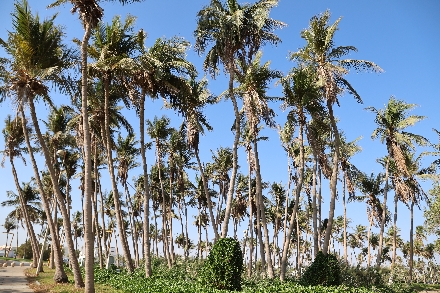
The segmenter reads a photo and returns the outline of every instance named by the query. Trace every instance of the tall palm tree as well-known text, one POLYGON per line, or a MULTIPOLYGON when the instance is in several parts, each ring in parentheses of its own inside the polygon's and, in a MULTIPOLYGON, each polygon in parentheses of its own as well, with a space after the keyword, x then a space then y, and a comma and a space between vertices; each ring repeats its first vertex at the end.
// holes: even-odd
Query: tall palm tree
POLYGON ((276 78, 281 78, 281 72, 269 69, 270 62, 260 65, 262 54, 261 51, 256 54, 255 58, 248 63, 243 60, 239 60, 239 69, 236 73, 236 78, 240 85, 236 93, 243 97, 243 107, 249 127, 254 153, 255 163, 257 202, 260 211, 263 229, 265 236, 265 246, 267 262, 267 270, 269 278, 273 278, 274 276, 272 261, 269 245, 269 236, 267 226, 266 216, 262 196, 262 183, 258 149, 258 134, 260 121, 263 120, 268 127, 275 127, 275 123, 274 119, 275 113, 268 105, 269 98, 266 93, 271 81, 276 78))
MULTIPOLYGON (((403 202, 408 202, 406 197, 410 194, 407 186, 403 180, 409 176, 408 169, 405 158, 405 151, 414 149, 416 145, 426 145, 428 141, 424 137, 406 131, 406 128, 414 125, 426 117, 415 115, 408 115, 408 112, 413 109, 416 105, 407 103, 399 100, 391 96, 387 104, 384 109, 377 109, 373 107, 366 108, 376 115, 375 120, 377 126, 372 135, 373 139, 379 138, 382 143, 386 143, 388 154, 388 158, 386 162, 385 173, 385 183, 389 179, 387 177, 390 167, 390 160, 392 160, 393 170, 393 183, 395 190, 395 202, 394 225, 394 229, 396 229, 397 213, 397 202, 399 197, 403 202)), ((377 262, 377 266, 380 266, 382 253, 382 242, 383 237, 381 234, 377 262)), ((393 259, 395 259, 396 244, 394 240, 393 259)), ((382 232, 385 219, 385 217, 382 217, 381 230, 382 232)), ((386 203, 384 202, 383 210, 386 211, 386 203)), ((385 200, 386 191, 384 194, 384 200, 385 200)))
POLYGON ((295 197, 293 201, 294 206, 289 223, 289 227, 283 227, 286 231, 283 247, 283 251, 281 263, 280 278, 283 281, 285 277, 289 247, 292 233, 295 228, 294 222, 297 217, 300 199, 300 194, 303 186, 305 167, 305 159, 304 134, 306 130, 307 120, 307 113, 313 116, 322 115, 323 109, 320 105, 320 96, 316 85, 314 72, 308 67, 301 67, 291 71, 288 76, 282 79, 283 90, 285 97, 285 107, 290 109, 290 112, 288 113, 286 127, 293 130, 297 124, 299 127, 297 137, 297 143, 287 147, 288 154, 292 156, 296 168, 295 197))
MULTIPOLYGON (((136 68, 132 73, 125 85, 129 90, 131 100, 135 107, 139 116, 141 153, 144 185, 144 210, 145 214, 143 223, 145 262, 145 273, 147 278, 152 275, 150 252, 148 239, 149 235, 150 187, 149 189, 145 149, 146 145, 145 140, 145 99, 147 95, 153 98, 158 98, 159 95, 170 100, 172 106, 179 101, 178 96, 180 90, 186 87, 184 77, 195 70, 192 64, 188 62, 185 58, 186 51, 190 44, 181 38, 176 37, 168 40, 163 38, 157 39, 154 45, 148 49, 143 46, 141 48, 142 55, 138 58, 136 68), (141 93, 137 93, 135 86, 140 87, 141 93)), ((143 31, 138 34, 139 41, 145 39, 145 34, 143 31)))
POLYGON ((229 0, 225 3, 219 0, 211 0, 210 5, 205 7, 197 13, 197 27, 194 33, 196 39, 195 48, 196 52, 203 53, 209 48, 204 63, 204 69, 214 77, 218 74, 218 67, 221 62, 229 75, 228 96, 231 100, 233 105, 235 118, 235 136, 232 149, 233 153, 233 168, 229 186, 225 215, 225 219, 223 223, 221 237, 226 237, 232 205, 232 200, 238 168, 238 156, 237 152, 240 135, 240 117, 238 105, 234 91, 234 85, 235 73, 237 69, 236 63, 236 59, 240 59, 244 62, 250 63, 254 56, 258 51, 262 44, 267 43, 277 44, 281 40, 272 32, 276 29, 285 26, 280 22, 269 18, 269 14, 272 8, 277 5, 278 0, 260 0, 255 3, 241 5, 235 0, 229 0))
POLYGON ((338 95, 345 91, 351 94, 356 98, 358 102, 362 102, 361 97, 344 77, 350 68, 357 70, 369 70, 378 72, 382 69, 372 62, 363 60, 347 59, 341 59, 352 51, 358 51, 354 46, 335 46, 334 39, 334 35, 337 30, 341 18, 337 19, 333 24, 329 24, 330 16, 329 10, 317 16, 312 17, 310 21, 309 27, 301 32, 301 36, 307 43, 305 47, 297 52, 291 54, 291 59, 296 59, 313 67, 315 71, 318 82, 321 86, 322 90, 322 94, 326 101, 326 106, 334 139, 334 148, 332 168, 330 180, 330 185, 331 195, 328 222, 324 240, 323 251, 326 255, 328 249, 334 216, 338 171, 340 159, 340 137, 333 111, 333 105, 338 102, 338 95))
MULTIPOLYGON (((95 31, 94 39, 94 43, 89 49, 90 55, 96 62, 89 64, 90 72, 102 80, 104 92, 104 110, 105 114, 104 127, 104 138, 107 154, 108 170, 109 170, 113 193, 118 195, 118 191, 114 169, 113 158, 113 148, 110 130, 111 119, 109 110, 111 91, 118 91, 115 81, 118 75, 121 76, 134 65, 134 61, 131 56, 139 49, 138 36, 132 33, 135 18, 129 15, 123 24, 119 17, 114 17, 111 24, 106 24, 100 23, 95 31)), ((123 222, 121 214, 121 206, 119 197, 115 196, 113 199, 115 200, 116 217, 126 266, 130 274, 134 269, 126 234, 123 230, 123 222)))
MULTIPOLYGON (((53 191, 60 205, 66 231, 68 248, 74 274, 76 287, 83 287, 84 285, 75 254, 68 214, 64 204, 64 199, 59 188, 53 162, 43 136, 41 132, 36 114, 34 100, 42 96, 50 105, 49 90, 46 83, 53 82, 58 86, 65 84, 63 77, 63 70, 68 67, 72 54, 62 43, 63 32, 54 23, 54 18, 48 20, 40 21, 39 16, 33 16, 25 0, 15 4, 15 10, 13 14, 13 24, 15 31, 10 33, 7 43, 1 39, 0 44, 4 47, 11 58, 10 66, 11 70, 6 82, 9 86, 9 90, 17 94, 15 102, 22 115, 22 125, 26 128, 24 120, 24 105, 29 106, 32 122, 44 155, 53 185, 53 191)), ((58 254, 55 266, 60 267, 54 278, 58 282, 66 282, 67 278, 62 268, 62 257, 60 250, 56 248, 58 254)), ((28 149, 30 146, 26 138, 28 149)), ((34 172, 37 170, 34 165, 34 172)), ((36 177, 40 175, 36 173, 36 177)))
POLYGON ((207 79, 202 79, 201 81, 197 81, 193 78, 189 80, 189 92, 183 99, 180 107, 181 111, 185 117, 186 121, 187 139, 188 147, 194 151, 205 191, 204 191, 207 196, 207 204, 214 234, 214 243, 219 237, 217 227, 214 225, 215 221, 213 211, 213 206, 210 194, 208 190, 208 182, 199 155, 199 149, 200 133, 204 135, 204 127, 212 132, 212 128, 209 124, 206 118, 202 112, 202 108, 215 102, 215 97, 211 95, 207 88, 207 79))
POLYGON ((160 189, 162 201, 162 225, 162 232, 164 236, 165 256, 167 260, 169 268, 171 265, 171 255, 169 255, 169 244, 167 240, 168 239, 166 231, 166 223, 165 218, 167 214, 167 207, 166 202, 165 191, 163 182, 162 165, 162 159, 165 154, 166 140, 168 139, 171 129, 169 126, 170 120, 164 116, 160 118, 155 116, 153 121, 147 120, 147 132, 151 138, 155 141, 156 155, 157 172, 160 185, 160 189))
MULTIPOLYGON (((36 193, 32 193, 26 192, 25 188, 30 188, 29 184, 20 187, 17 173, 14 162, 14 157, 22 158, 24 163, 26 162, 22 154, 28 151, 26 149, 23 145, 25 141, 21 119, 19 116, 12 120, 9 114, 5 120, 5 127, 2 131, 5 141, 6 148, 3 152, 3 157, 1 165, 4 166, 4 161, 7 156, 11 165, 11 166, 15 184, 18 192, 18 196, 14 196, 15 200, 13 199, 1 203, 2 206, 16 206, 15 215, 20 214, 25 221, 28 234, 30 237, 33 254, 34 255, 33 262, 33 267, 37 267, 37 260, 39 253, 39 247, 33 227, 31 223, 36 220, 35 215, 40 212, 35 204, 38 197, 36 193)), ((25 129, 30 133, 32 129, 25 129)), ((14 195, 12 192, 7 195, 14 195)))
MULTIPOLYGON (((129 219, 130 227, 133 232, 132 242, 135 254, 137 255, 137 232, 137 228, 134 215, 133 202, 129 192, 128 185, 128 172, 134 168, 138 167, 140 165, 136 162, 136 158, 140 152, 136 145, 138 143, 135 139, 134 134, 128 134, 125 139, 118 134, 116 149, 116 153, 117 155, 116 160, 118 164, 118 172, 117 176, 124 187, 125 199, 129 209, 129 219)), ((138 264, 138 258, 135 258, 136 262, 136 267, 138 264)))

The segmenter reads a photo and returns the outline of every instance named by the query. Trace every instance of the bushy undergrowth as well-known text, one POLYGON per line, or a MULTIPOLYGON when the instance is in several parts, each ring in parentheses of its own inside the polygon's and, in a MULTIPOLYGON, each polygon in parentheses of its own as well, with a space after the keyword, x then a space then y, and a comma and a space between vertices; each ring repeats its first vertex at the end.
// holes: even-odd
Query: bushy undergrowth
POLYGON ((239 242, 232 238, 222 238, 215 243, 203 267, 200 272, 200 279, 203 285, 219 289, 241 290, 241 283, 243 268, 243 258, 239 242))
MULTIPOLYGON (((96 283, 104 283, 116 289, 131 293, 145 293, 152 292, 163 293, 167 292, 182 293, 186 292, 191 293, 221 293, 232 292, 228 290, 221 290, 206 286, 196 280, 196 273, 204 263, 197 261, 189 261, 187 266, 180 262, 171 269, 168 269, 166 263, 159 259, 153 260, 153 276, 149 278, 144 278, 144 269, 139 269, 130 275, 123 269, 119 272, 115 270, 107 270, 95 269, 95 279, 96 283)), ((408 293, 412 292, 409 287, 403 284, 390 287, 373 287, 369 288, 354 286, 354 287, 345 285, 324 287, 325 286, 303 286, 298 283, 293 281, 289 281, 281 283, 279 280, 243 280, 241 293, 275 293, 279 292, 290 293, 382 293, 408 293)))
POLYGON ((336 286, 341 284, 341 276, 340 265, 338 260, 335 255, 331 254, 324 254, 320 251, 316 256, 312 264, 309 266, 301 277, 300 281, 302 285, 309 286, 315 286, 319 285, 328 286, 336 286))

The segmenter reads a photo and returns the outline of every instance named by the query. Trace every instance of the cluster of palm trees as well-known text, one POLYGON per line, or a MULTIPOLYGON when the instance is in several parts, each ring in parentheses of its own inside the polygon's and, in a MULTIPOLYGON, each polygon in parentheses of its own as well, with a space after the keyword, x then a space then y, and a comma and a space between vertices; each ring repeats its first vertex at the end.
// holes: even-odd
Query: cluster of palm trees
MULTIPOLYGON (((233 225, 233 236, 238 239, 238 228, 246 218, 248 222, 242 244, 249 276, 257 265, 269 279, 278 274, 283 281, 294 254, 297 270, 321 250, 326 253, 335 251, 335 239, 344 245, 343 259, 348 262, 347 247, 359 250, 367 239, 367 266, 377 246, 377 267, 383 263, 389 250, 385 229, 391 214, 386 206, 388 192, 394 188, 395 204, 393 231, 397 231, 397 202, 403 202, 412 208, 427 198, 419 183, 420 178, 435 178, 434 168, 420 168, 420 157, 415 157, 416 146, 428 146, 426 138, 406 132, 406 128, 424 118, 407 114, 415 106, 391 97, 385 109, 368 108, 376 115, 377 130, 372 134, 386 144, 389 155, 380 160, 385 174, 364 174, 349 161, 360 150, 355 141, 347 142, 332 109, 345 91, 362 103, 361 97, 345 78, 349 70, 381 72, 381 68, 370 61, 342 58, 357 48, 350 46, 336 46, 333 39, 341 18, 331 24, 329 11, 311 18, 309 27, 300 33, 306 45, 289 56, 296 66, 286 75, 270 68, 270 61, 261 65, 261 47, 267 43, 276 44, 281 41, 274 31, 286 25, 269 17, 271 9, 277 5, 278 0, 264 0, 242 5, 234 0, 213 0, 198 13, 194 49, 205 57, 204 70, 216 79, 222 65, 229 78, 227 90, 216 98, 209 92, 207 79, 198 80, 196 68, 185 57, 189 43, 182 38, 158 39, 151 48, 145 46, 146 33, 142 30, 134 32, 134 17, 114 17, 110 24, 101 23, 103 11, 97 0, 58 0, 52 6, 70 2, 82 21, 85 32, 82 40, 75 39, 81 54, 62 43, 63 30, 55 24, 55 18, 43 20, 32 13, 26 0, 15 2, 13 29, 0 43, 9 57, 0 59, 0 85, 1 101, 10 98, 18 114, 6 119, 3 132, 5 140, 4 158, 9 158, 18 194, 3 204, 17 206, 15 217, 25 221, 35 257, 40 254, 40 247, 32 223, 43 216, 51 236, 52 259, 50 263, 56 270, 55 282, 67 282, 61 246, 67 247, 76 287, 85 287, 85 292, 94 292, 93 273, 96 246, 101 268, 110 252, 111 236, 118 244, 126 268, 130 273, 144 261, 146 278, 151 276, 151 254, 162 255, 170 267, 176 263, 175 243, 182 248, 185 261, 195 245, 188 232, 189 216, 197 209, 194 224, 198 227, 197 256, 201 258, 220 237, 227 237, 229 228, 233 225), (288 111, 286 124, 277 128, 288 160, 288 184, 263 182, 257 143, 266 138, 259 136, 262 127, 277 127, 267 90, 272 81, 279 81, 283 88, 282 106, 288 111), (222 98, 230 99, 233 104, 235 119, 232 129, 235 135, 232 148, 218 148, 212 155, 212 162, 202 162, 199 155, 199 135, 212 128, 203 112, 204 108, 222 98), (179 128, 174 128, 166 116, 145 120, 146 96, 153 99, 162 98, 166 107, 183 116, 184 121, 179 128), (346 203, 351 200, 366 201, 369 223, 367 236, 365 226, 358 225, 352 234, 347 231, 346 203), (13 159, 29 157, 35 175, 30 182, 20 184, 13 159), (42 132, 34 104, 41 99, 51 107, 42 132), (139 119, 139 142, 132 126, 121 113, 122 108, 134 109, 139 119), (79 237, 84 237, 85 259, 85 282, 82 278, 76 253, 79 237), (72 100, 69 105, 57 105, 51 98, 50 86, 55 87, 72 100), (343 217, 335 217, 338 180, 342 181, 343 217), (327 217, 322 210, 322 191, 330 183, 330 205, 327 217), (238 149, 245 148, 248 164, 246 172, 241 173, 238 164, 238 149), (146 153, 154 145, 154 165, 148 168, 146 153), (71 181, 79 178, 80 196, 71 190, 71 181), (143 169, 132 183, 128 176, 136 166, 143 169), (104 168, 108 171, 110 186, 102 187, 104 168), (82 211, 72 211, 72 203, 81 198, 82 211), (37 154, 44 157, 45 165, 42 171, 35 158, 37 154), (378 236, 371 232, 372 225, 381 227, 378 236), (62 229, 57 223, 61 213, 62 229), (266 188, 271 197, 262 194, 266 188), (146 141, 146 132, 152 141, 146 141)), ((410 268, 412 273, 413 256, 420 239, 413 241, 412 221, 409 246, 410 268)), ((392 264, 397 261, 398 236, 395 232, 392 241, 392 264)))

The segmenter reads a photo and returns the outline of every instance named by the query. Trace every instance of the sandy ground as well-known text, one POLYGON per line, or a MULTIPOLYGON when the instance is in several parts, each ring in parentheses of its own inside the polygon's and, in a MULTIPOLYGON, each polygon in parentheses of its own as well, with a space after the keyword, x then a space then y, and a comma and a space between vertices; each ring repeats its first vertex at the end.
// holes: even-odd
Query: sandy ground
POLYGON ((19 266, 11 267, 10 264, 6 267, 0 267, 0 293, 33 293, 34 291, 28 287, 28 282, 24 272, 26 268, 30 268, 28 263, 27 266, 19 266))

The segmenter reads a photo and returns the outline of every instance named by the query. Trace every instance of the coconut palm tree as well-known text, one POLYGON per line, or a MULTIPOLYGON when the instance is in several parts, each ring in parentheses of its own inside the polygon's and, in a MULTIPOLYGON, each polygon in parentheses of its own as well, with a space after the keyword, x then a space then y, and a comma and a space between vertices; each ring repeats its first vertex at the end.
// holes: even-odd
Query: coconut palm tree
MULTIPOLYGON (((136 256, 137 254, 137 241, 136 237, 137 235, 135 219, 134 215, 133 202, 129 192, 128 185, 128 172, 134 168, 138 167, 140 165, 136 162, 136 158, 140 152, 136 145, 139 142, 135 140, 134 134, 128 134, 124 140, 118 133, 118 137, 116 147, 116 157, 118 173, 117 176, 121 183, 124 187, 125 199, 129 209, 129 219, 130 227, 133 233, 132 241, 136 256)), ((135 258, 136 262, 135 266, 139 265, 138 264, 138 258, 135 258)))
POLYGON ((155 116, 153 121, 147 120, 147 134, 155 141, 156 155, 157 173, 160 185, 160 195, 162 199, 162 228, 164 237, 164 241, 166 257, 168 262, 168 266, 171 267, 171 256, 169 253, 169 246, 168 239, 166 231, 166 222, 165 218, 167 214, 167 208, 163 176, 162 167, 162 159, 166 153, 166 140, 168 139, 171 129, 169 126, 170 120, 164 116, 160 118, 155 116))
MULTIPOLYGON (((62 44, 63 33, 54 23, 54 18, 48 20, 40 21, 39 17, 32 15, 26 1, 15 4, 15 10, 13 14, 13 24, 15 31, 9 34, 8 42, 0 41, 10 57, 10 66, 11 70, 5 81, 10 91, 16 94, 15 102, 24 119, 24 106, 29 106, 32 122, 44 155, 53 185, 53 192, 60 204, 61 212, 65 221, 64 226, 66 230, 68 248, 71 261, 72 261, 76 287, 83 287, 83 282, 75 254, 68 213, 63 203, 64 199, 59 188, 52 158, 42 135, 36 113, 34 100, 41 97, 50 104, 48 82, 53 82, 56 86, 64 85, 63 70, 68 67, 73 53, 62 44), (25 45, 26 50, 22 50, 25 45)), ((67 277, 61 268, 56 274, 54 278, 57 282, 67 282, 67 277)), ((57 267, 62 266, 62 255, 58 255, 56 262, 57 267)), ((23 126, 26 127, 23 119, 23 126)), ((34 165, 34 173, 36 169, 34 165)), ((40 175, 36 173, 36 177, 40 175)))
POLYGON ((125 79, 124 85, 128 88, 130 100, 136 106, 136 111, 139 116, 141 153, 144 184, 144 208, 145 214, 143 223, 145 255, 145 271, 146 277, 152 276, 149 243, 147 240, 149 236, 149 212, 150 190, 148 182, 147 167, 145 151, 146 144, 144 136, 145 130, 145 100, 147 95, 154 99, 160 97, 168 99, 172 107, 181 100, 180 91, 186 88, 185 76, 193 74, 195 70, 194 66, 186 60, 186 51, 190 44, 182 38, 175 37, 170 39, 161 38, 157 39, 153 46, 149 48, 143 47, 143 41, 146 37, 145 33, 141 30, 138 34, 139 43, 141 44, 141 55, 137 60, 135 69, 131 73, 130 77, 125 79), (136 90, 138 88, 142 89, 140 93, 136 90))
POLYGON ((4 224, 1 225, 4 227, 6 235, 6 240, 4 256, 5 258, 8 257, 8 251, 7 252, 9 234, 13 234, 9 232, 12 230, 14 230, 17 228, 18 222, 17 224, 17 219, 8 217, 4 219, 6 220, 5 221, 4 224))
POLYGON ((294 221, 297 216, 297 212, 299 207, 300 195, 303 186, 305 167, 305 161, 304 134, 306 130, 307 120, 307 114, 314 116, 321 116, 323 113, 323 109, 320 105, 320 96, 315 82, 314 73, 310 67, 301 67, 291 71, 288 76, 282 79, 282 82, 285 98, 284 106, 290 110, 287 116, 288 120, 286 126, 289 129, 293 129, 297 124, 299 127, 297 136, 298 138, 297 143, 287 147, 288 154, 291 155, 296 167, 296 178, 295 197, 293 201, 295 204, 289 223, 289 227, 283 227, 287 231, 283 245, 283 253, 281 262, 280 279, 283 281, 285 277, 289 247, 292 233, 295 227, 294 221))
MULTIPOLYGON (((138 36, 132 33, 135 18, 131 16, 127 17, 124 24, 117 15, 113 19, 111 24, 107 24, 100 23, 95 31, 94 38, 94 42, 89 49, 90 55, 96 62, 89 64, 90 72, 102 81, 104 96, 104 111, 105 115, 104 124, 104 138, 107 154, 108 170, 109 170, 113 193, 119 194, 113 164, 113 149, 110 130, 111 119, 109 110, 111 91, 119 92, 115 81, 118 76, 122 76, 135 65, 132 56, 135 52, 140 50, 138 41, 138 36)), ((133 272, 133 263, 128 245, 126 233, 122 230, 123 226, 121 214, 121 206, 119 197, 114 197, 115 202, 116 216, 126 266, 129 273, 133 272)))
MULTIPOLYGON (((393 183, 395 191, 395 202, 394 225, 394 229, 396 229, 397 213, 397 202, 399 198, 405 202, 409 202, 407 197, 410 193, 407 186, 403 181, 410 175, 406 164, 405 155, 405 151, 415 149, 415 145, 426 145, 428 141, 422 136, 408 132, 406 128, 414 125, 426 117, 415 115, 408 115, 408 112, 413 109, 416 105, 407 103, 399 100, 391 96, 387 104, 384 109, 377 109, 373 107, 366 108, 376 115, 375 120, 377 126, 372 135, 373 139, 379 138, 382 143, 386 143, 388 154, 385 167, 385 182, 388 181, 388 174, 390 167, 390 161, 392 161, 393 173, 393 183)), ((377 266, 380 266, 382 253, 382 242, 383 236, 380 236, 379 250, 377 260, 377 266)), ((385 214, 386 208, 386 204, 385 200, 386 190, 384 193, 384 202, 383 209, 385 214)), ((393 261, 395 258, 396 246, 394 242, 393 257, 393 261)), ((381 228, 382 232, 385 218, 386 217, 382 217, 381 228)))
POLYGON ((333 135, 334 148, 332 168, 330 180, 330 185, 331 195, 328 222, 324 240, 323 252, 327 253, 331 234, 335 207, 337 181, 340 158, 340 137, 333 111, 333 104, 339 103, 338 97, 344 90, 353 95, 357 101, 362 102, 361 97, 351 85, 344 77, 350 68, 357 70, 367 70, 379 72, 382 69, 372 62, 363 60, 347 59, 341 59, 352 51, 358 51, 354 46, 335 46, 334 35, 342 18, 338 18, 333 24, 329 23, 331 13, 327 10, 322 14, 312 17, 310 21, 309 27, 301 32, 301 37, 307 41, 306 46, 298 51, 291 54, 291 59, 298 60, 314 68, 318 82, 321 87, 323 96, 326 102, 326 106, 333 135))
POLYGON ((235 73, 237 69, 236 60, 240 59, 244 62, 249 63, 262 45, 267 42, 275 44, 281 41, 272 31, 285 25, 280 22, 269 18, 270 10, 279 2, 276 0, 260 0, 255 3, 241 5, 235 0, 229 0, 225 3, 219 0, 211 0, 210 4, 198 12, 197 19, 197 27, 194 33, 196 39, 195 50, 200 54, 208 50, 204 64, 204 69, 214 77, 218 74, 218 67, 221 62, 229 75, 228 96, 231 100, 233 105, 235 118, 235 136, 232 149, 233 155, 233 168, 229 186, 225 215, 225 220, 222 227, 222 233, 221 237, 226 237, 232 205, 232 200, 238 168, 238 156, 237 152, 240 135, 240 118, 239 109, 234 91, 234 85, 235 73))

